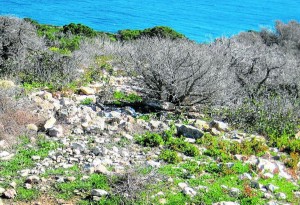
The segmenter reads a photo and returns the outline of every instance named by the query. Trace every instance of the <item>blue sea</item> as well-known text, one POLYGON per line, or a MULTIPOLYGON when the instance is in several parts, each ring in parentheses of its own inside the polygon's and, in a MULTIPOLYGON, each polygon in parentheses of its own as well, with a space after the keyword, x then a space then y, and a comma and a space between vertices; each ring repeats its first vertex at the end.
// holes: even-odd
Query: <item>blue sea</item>
POLYGON ((171 27, 197 42, 210 41, 216 37, 227 36, 231 36, 242 31, 253 30, 260 30, 262 27, 272 29, 276 20, 281 20, 287 22, 294 19, 300 21, 300 0, 196 0, 186 0, 184 1, 176 0, 79 0, 75 1, 71 0, 0 0, 0 15, 11 15, 19 17, 29 17, 36 20, 41 23, 59 25, 64 25, 72 22, 77 23, 82 23, 100 31, 115 32, 124 29, 142 29, 152 27, 158 25, 163 25, 171 27))

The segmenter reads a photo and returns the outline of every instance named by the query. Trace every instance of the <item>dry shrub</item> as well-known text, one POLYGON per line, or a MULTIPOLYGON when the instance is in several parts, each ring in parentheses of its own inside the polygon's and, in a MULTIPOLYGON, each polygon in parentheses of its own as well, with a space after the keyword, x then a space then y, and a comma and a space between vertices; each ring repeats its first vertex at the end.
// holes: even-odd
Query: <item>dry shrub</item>
MULTIPOLYGON (((126 172, 126 173, 121 175, 116 178, 111 178, 110 180, 111 186, 113 189, 113 193, 117 196, 121 197, 121 199, 120 203, 123 204, 130 204, 137 201, 141 199, 141 193, 146 193, 150 198, 151 189, 151 185, 157 184, 157 180, 158 180, 160 176, 158 175, 156 170, 152 169, 151 170, 150 172, 146 173, 141 173, 143 172, 135 169, 131 169, 126 172)), ((147 204, 146 200, 143 204, 147 204)), ((147 170, 147 168, 144 169, 147 170)))
POLYGON ((9 144, 13 144, 17 142, 17 137, 21 135, 27 134, 26 126, 31 123, 38 125, 42 122, 42 118, 33 113, 34 106, 29 100, 24 97, 20 96, 23 92, 19 89, 13 88, 7 89, 0 89, 0 140, 6 140, 9 144))

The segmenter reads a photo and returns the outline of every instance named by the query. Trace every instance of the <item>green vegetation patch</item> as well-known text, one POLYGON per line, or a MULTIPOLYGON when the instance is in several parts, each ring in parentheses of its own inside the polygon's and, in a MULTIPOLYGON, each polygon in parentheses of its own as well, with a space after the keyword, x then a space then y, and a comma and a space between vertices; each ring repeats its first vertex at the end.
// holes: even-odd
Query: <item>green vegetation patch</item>
POLYGON ((56 183, 54 187, 55 187, 56 196, 59 198, 66 199, 66 200, 72 198, 76 193, 73 191, 79 191, 84 194, 89 195, 89 192, 93 189, 103 189, 107 191, 110 189, 108 183, 107 177, 103 175, 99 174, 91 174, 89 178, 85 180, 82 180, 82 175, 80 175, 76 176, 76 180, 74 181, 60 183, 56 183))
POLYGON ((116 104, 128 103, 132 103, 141 102, 143 98, 138 95, 134 93, 131 93, 127 94, 121 91, 116 91, 113 93, 113 97, 115 101, 113 102, 116 104))
POLYGON ((133 30, 127 29, 118 31, 118 33, 117 35, 120 39, 125 41, 138 39, 144 37, 157 37, 164 38, 177 39, 186 38, 183 34, 179 33, 171 28, 170 27, 162 26, 156 26, 156 27, 144 29, 145 30, 133 30))
POLYGON ((8 176, 12 177, 17 176, 17 172, 23 169, 28 168, 33 166, 35 162, 32 160, 32 156, 40 156, 41 158, 42 159, 48 156, 49 151, 58 148, 58 144, 55 142, 48 141, 44 138, 43 137, 39 137, 36 144, 36 147, 26 146, 29 142, 29 140, 26 136, 21 138, 22 142, 17 146, 17 150, 15 155, 11 160, 7 161, 0 161, 0 175, 3 177, 8 177, 8 176))

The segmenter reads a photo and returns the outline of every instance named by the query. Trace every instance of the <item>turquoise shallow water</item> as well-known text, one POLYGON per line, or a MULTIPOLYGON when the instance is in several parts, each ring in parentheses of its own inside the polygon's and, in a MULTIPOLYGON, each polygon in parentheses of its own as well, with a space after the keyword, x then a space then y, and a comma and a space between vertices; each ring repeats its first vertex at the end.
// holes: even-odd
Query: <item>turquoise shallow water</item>
POLYGON ((72 22, 85 24, 97 30, 112 32, 127 28, 134 29, 142 29, 159 25, 169 26, 182 33, 194 40, 199 41, 209 41, 216 37, 224 36, 230 36, 246 30, 258 30, 262 27, 272 27, 277 19, 287 22, 292 19, 300 21, 300 0, 201 0, 188 0, 184 1, 176 0, 82 0, 75 1, 67 0, 0 0, 0 15, 12 15, 20 17, 30 17, 42 23, 60 25, 64 25, 72 22))

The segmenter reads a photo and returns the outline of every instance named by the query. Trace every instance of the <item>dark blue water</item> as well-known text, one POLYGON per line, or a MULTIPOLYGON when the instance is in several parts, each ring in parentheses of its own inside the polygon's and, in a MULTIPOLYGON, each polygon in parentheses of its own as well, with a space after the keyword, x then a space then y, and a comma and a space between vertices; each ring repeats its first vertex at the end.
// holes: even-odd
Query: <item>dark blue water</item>
POLYGON ((216 37, 225 36, 230 36, 246 30, 259 30, 263 27, 272 28, 274 21, 279 19, 285 22, 294 19, 300 21, 300 0, 201 0, 187 0, 185 1, 175 0, 80 0, 76 1, 68 0, 0 0, 0 15, 12 15, 20 17, 30 17, 42 23, 60 25, 68 24, 72 22, 85 24, 97 30, 112 32, 127 28, 134 29, 142 29, 160 25, 170 26, 190 38, 197 41, 209 41, 216 37))

